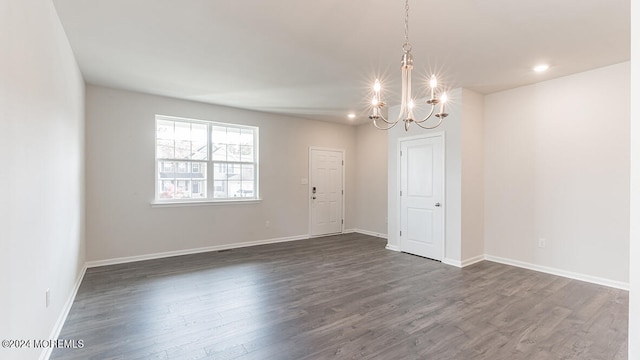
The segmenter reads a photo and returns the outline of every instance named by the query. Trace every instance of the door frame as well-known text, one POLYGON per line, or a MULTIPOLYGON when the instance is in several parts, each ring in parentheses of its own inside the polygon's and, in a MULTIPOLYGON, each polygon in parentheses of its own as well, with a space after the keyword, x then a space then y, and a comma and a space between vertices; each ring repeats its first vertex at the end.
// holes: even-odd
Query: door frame
MULTIPOLYGON (((402 143, 408 141, 439 137, 442 139, 442 154, 443 174, 442 191, 443 197, 442 232, 443 236, 442 253, 442 258, 441 262, 444 262, 446 258, 447 238, 446 226, 447 222, 446 212, 447 214, 446 179, 447 168, 446 163, 446 135, 444 131, 437 131, 423 134, 398 138, 396 146, 397 151, 396 158, 397 169, 396 170, 397 182, 398 186, 396 196, 397 209, 396 212, 396 219, 398 226, 398 230, 402 231, 402 221, 401 217, 402 207, 402 197, 399 195, 402 187, 402 181, 401 177, 402 171, 402 161, 400 153, 402 148, 402 143)), ((398 235, 398 250, 403 253, 402 238, 398 235)))
POLYGON ((311 195, 313 179, 312 178, 312 151, 327 151, 340 152, 342 155, 343 166, 342 164, 342 180, 341 178, 343 192, 341 202, 342 222, 340 228, 340 233, 344 233, 346 219, 345 208, 346 188, 345 184, 346 164, 346 151, 343 149, 310 146, 308 152, 308 189, 307 193, 308 209, 308 238, 327 236, 325 235, 312 235, 311 233, 313 218, 311 195))

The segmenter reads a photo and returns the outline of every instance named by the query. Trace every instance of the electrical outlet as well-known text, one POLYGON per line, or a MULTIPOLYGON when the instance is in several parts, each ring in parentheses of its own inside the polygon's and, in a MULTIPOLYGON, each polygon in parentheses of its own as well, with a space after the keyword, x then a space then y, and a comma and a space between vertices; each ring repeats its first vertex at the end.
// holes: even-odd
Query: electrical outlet
POLYGON ((546 239, 544 238, 539 238, 538 243, 538 247, 541 248, 545 248, 546 246, 546 239))
POLYGON ((45 294, 45 304, 46 308, 48 308, 50 304, 50 289, 46 289, 45 294))

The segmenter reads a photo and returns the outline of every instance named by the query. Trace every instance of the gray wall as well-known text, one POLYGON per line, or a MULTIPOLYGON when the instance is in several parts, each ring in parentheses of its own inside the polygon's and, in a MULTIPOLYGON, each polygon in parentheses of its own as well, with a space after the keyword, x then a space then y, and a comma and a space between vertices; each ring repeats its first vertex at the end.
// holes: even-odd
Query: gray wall
POLYGON ((461 191, 462 206, 461 211, 461 259, 468 262, 476 261, 484 255, 485 246, 484 241, 484 132, 484 96, 463 88, 461 101, 462 121, 461 145, 462 149, 461 154, 462 158, 461 191))
MULTIPOLYGON (((260 241, 278 240, 308 236, 308 185, 301 185, 301 178, 308 178, 308 149, 313 146, 346 150, 345 173, 345 230, 361 228, 375 232, 384 231, 375 222, 357 225, 357 195, 356 178, 360 164, 366 163, 366 151, 357 151, 357 128, 352 126, 273 115, 100 87, 87 86, 87 256, 90 261, 104 260, 260 241), (154 130, 156 114, 260 126, 260 193, 263 200, 256 204, 235 204, 169 207, 154 207, 150 205, 154 197, 154 130), (264 225, 267 220, 271 223, 269 229, 264 225)), ((369 170, 365 167, 359 175, 368 177, 369 170)), ((377 203, 379 214, 384 214, 383 204, 377 203)))
POLYGON ((357 153, 356 166, 356 222, 357 231, 380 237, 387 237, 387 133, 374 127, 371 123, 367 123, 357 126, 356 135, 356 149, 357 153))
MULTIPOLYGON (((19 1, 3 1, 0 8, 0 120, 2 127, 0 131, 0 188, 4 191, 0 205, 0 339, 50 339, 66 308, 84 264, 84 171, 83 167, 84 139, 84 84, 71 50, 51 2, 46 0, 23 0, 19 1), (50 306, 46 307, 44 293, 50 289, 50 306)), ((0 359, 34 359, 47 350, 40 349, 0 349, 0 359)))
POLYGON ((485 96, 485 250, 488 255, 543 269, 554 269, 569 276, 579 274, 588 279, 625 287, 628 282, 629 266, 629 63, 622 63, 528 86, 485 96), (546 238, 546 248, 537 247, 539 238, 546 238))

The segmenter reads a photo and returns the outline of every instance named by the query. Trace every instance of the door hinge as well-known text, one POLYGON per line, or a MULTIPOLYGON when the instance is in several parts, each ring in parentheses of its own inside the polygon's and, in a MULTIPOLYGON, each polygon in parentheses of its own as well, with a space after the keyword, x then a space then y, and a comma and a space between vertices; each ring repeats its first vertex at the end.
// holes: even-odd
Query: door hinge
POLYGON ((402 196, 402 189, 400 192, 400 196, 402 196))
POLYGON ((342 164, 344 167, 344 160, 342 160, 342 164))
POLYGON ((402 236, 402 231, 400 231, 400 236, 402 236))
POLYGON ((344 190, 341 191, 342 195, 344 195, 344 190))
POLYGON ((401 150, 400 152, 400 156, 403 156, 403 152, 401 150))
POLYGON ((344 220, 342 218, 341 223, 342 224, 344 224, 344 220))

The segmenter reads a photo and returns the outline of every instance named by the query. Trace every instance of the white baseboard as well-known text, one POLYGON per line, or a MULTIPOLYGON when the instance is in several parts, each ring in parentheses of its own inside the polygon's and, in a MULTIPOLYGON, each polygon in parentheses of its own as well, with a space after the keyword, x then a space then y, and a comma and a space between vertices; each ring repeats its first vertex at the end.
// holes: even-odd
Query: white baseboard
POLYGON ((460 268, 463 268, 462 263, 461 261, 447 258, 443 258, 442 263, 460 268))
MULTIPOLYGON (((464 260, 463 261, 447 258, 442 259, 442 263, 447 265, 454 266, 459 268, 463 268, 482 261, 486 259, 483 254, 475 257, 464 260)), ((397 251, 401 251, 399 247, 392 245, 388 245, 385 247, 389 250, 397 251)))
MULTIPOLYGON (((91 261, 87 262, 86 267, 89 268, 126 263, 140 261, 192 254, 215 251, 269 244, 301 240, 312 238, 310 235, 299 235, 289 237, 277 238, 239 243, 235 243, 205 247, 150 254, 101 260, 91 261)), ((375 233, 359 229, 346 229, 342 233, 358 233, 386 239, 386 234, 375 233)), ((326 236, 324 235, 318 237, 326 236)))
POLYGON ((485 255, 478 255, 478 256, 466 259, 462 261, 461 267, 463 267, 463 268, 477 263, 485 260, 485 255))
POLYGON ((401 251, 399 247, 399 246, 388 244, 387 244, 385 248, 388 250, 399 252, 401 251))
MULTIPOLYGON (((86 263, 85 263, 77 276, 76 281, 72 290, 68 298, 67 299, 50 335, 49 338, 53 340, 58 338, 73 304, 75 300, 76 296, 85 274, 87 267, 86 263)), ((41 353, 39 359, 42 360, 47 360, 50 358, 53 348, 54 347, 46 347, 41 353)))
POLYGON ((489 255, 484 255, 486 260, 527 269, 578 280, 614 288, 625 290, 629 291, 629 285, 628 283, 606 279, 589 275, 577 273, 560 269, 538 265, 510 259, 489 255))
POLYGON ((352 229, 344 230, 344 233, 358 233, 371 236, 380 238, 387 239, 387 234, 378 233, 366 230, 355 228, 357 229, 352 229))
POLYGON ((232 249, 246 247, 286 242, 309 239, 309 235, 298 235, 300 236, 295 236, 262 240, 211 246, 198 248, 181 250, 166 252, 141 255, 102 260, 92 261, 87 262, 87 268, 89 268, 126 263, 162 258, 208 252, 232 249))

